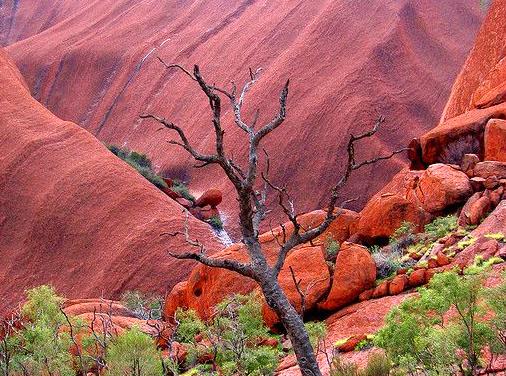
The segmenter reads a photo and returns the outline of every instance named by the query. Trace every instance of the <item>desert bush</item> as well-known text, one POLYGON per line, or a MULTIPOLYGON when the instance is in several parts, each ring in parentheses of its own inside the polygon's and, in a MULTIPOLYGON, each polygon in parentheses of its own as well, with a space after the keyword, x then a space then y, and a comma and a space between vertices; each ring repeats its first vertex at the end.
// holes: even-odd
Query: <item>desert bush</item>
POLYGON ((359 376, 359 371, 357 365, 353 363, 343 362, 339 356, 333 357, 332 363, 330 369, 330 376, 359 376))
POLYGON ((217 215, 212 217, 206 221, 208 224, 216 230, 222 230, 223 228, 223 223, 220 217, 220 216, 217 215))
POLYGON ((483 301, 484 283, 485 273, 460 276, 454 272, 445 272, 434 276, 427 287, 419 289, 420 296, 406 301, 391 311, 386 318, 386 326, 379 331, 375 338, 375 344, 385 349, 389 357, 399 366, 407 372, 424 371, 430 374, 453 374, 459 370, 463 370, 465 375, 475 375, 479 366, 479 355, 483 349, 493 343, 498 336, 494 329, 484 318, 485 309, 483 301), (458 314, 451 315, 449 320, 444 319, 445 315, 451 308, 458 314), (459 352, 465 355, 459 357, 459 352))
POLYGON ((141 167, 152 169, 152 163, 151 161, 146 154, 140 153, 135 151, 131 151, 128 156, 128 159, 137 165, 141 167))
POLYGON ((311 344, 316 351, 321 345, 323 340, 324 340, 327 333, 327 328, 325 322, 321 321, 320 322, 316 321, 313 321, 305 323, 305 327, 310 339, 311 344))
POLYGON ((178 324, 177 330, 175 336, 176 340, 182 343, 194 344, 195 340, 195 336, 205 331, 206 330, 206 326, 202 320, 199 317, 195 311, 191 309, 185 310, 181 308, 177 308, 175 315, 175 320, 178 324))
POLYGON ((330 238, 327 238, 324 244, 325 255, 325 259, 331 262, 335 262, 338 253, 340 249, 340 245, 338 241, 337 241, 332 237, 328 237, 330 238))
POLYGON ((161 355, 155 346, 153 339, 135 326, 114 338, 110 345, 106 356, 107 368, 107 375, 116 376, 132 375, 141 376, 158 376, 162 375, 162 370, 161 355))
POLYGON ((12 355, 12 368, 16 373, 22 371, 32 375, 56 375, 60 376, 75 375, 75 371, 72 366, 72 356, 69 351, 71 340, 69 334, 62 329, 66 323, 65 317, 61 311, 62 298, 58 297, 52 287, 44 285, 27 291, 27 301, 21 309, 21 313, 27 320, 22 329, 12 337, 12 341, 15 345, 12 355))
POLYGON ((458 228, 458 218, 454 215, 447 215, 449 216, 439 217, 433 221, 425 226, 425 232, 432 240, 436 240, 441 238, 447 235, 458 228))
POLYGON ((146 155, 135 151, 131 151, 126 148, 122 148, 115 145, 107 145, 108 149, 114 154, 127 163, 136 170, 145 178, 160 189, 167 188, 167 184, 165 182, 162 177, 158 176, 152 169, 152 163, 150 159, 146 155))
POLYGON ((389 360, 384 354, 380 353, 374 353, 369 356, 367 364, 365 368, 360 372, 360 376, 388 376, 391 374, 392 366, 389 360))
POLYGON ((187 185, 183 182, 179 180, 174 180, 173 183, 173 187, 172 185, 171 190, 179 194, 184 198, 192 202, 196 201, 195 197, 191 194, 187 185))
POLYGON ((127 291, 121 296, 121 301, 125 307, 131 310, 136 316, 138 318, 147 320, 148 319, 161 319, 162 314, 163 302, 163 298, 156 296, 149 296, 139 291, 127 291))
POLYGON ((377 279, 384 279, 389 277, 395 274, 399 269, 404 268, 409 268, 413 266, 416 262, 410 258, 403 258, 403 254, 401 250, 395 247, 390 246, 390 247, 381 248, 377 247, 372 249, 372 256, 374 260, 376 265, 377 275, 377 279))
POLYGON ((228 298, 216 306, 213 318, 209 323, 203 323, 197 316, 194 311, 189 310, 185 311, 179 309, 176 313, 176 319, 178 326, 176 333, 176 339, 189 347, 189 361, 186 367, 193 368, 199 356, 210 351, 215 355, 215 361, 224 375, 271 375, 279 363, 280 349, 266 346, 258 345, 263 339, 270 337, 268 329, 264 324, 261 309, 257 295, 252 294, 247 296, 235 295, 228 298), (195 342, 196 334, 200 334, 211 347, 195 342))

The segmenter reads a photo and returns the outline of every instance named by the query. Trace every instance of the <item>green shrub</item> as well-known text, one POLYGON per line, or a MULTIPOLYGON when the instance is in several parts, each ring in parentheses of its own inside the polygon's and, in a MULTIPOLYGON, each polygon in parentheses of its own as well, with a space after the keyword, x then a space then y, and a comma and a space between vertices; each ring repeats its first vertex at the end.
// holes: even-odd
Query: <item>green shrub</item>
POLYGON ((325 338, 327 333, 327 329, 326 325, 324 321, 313 321, 305 323, 305 327, 307 332, 310 339, 311 344, 315 350, 325 338))
POLYGON ((391 374, 392 366, 389 360, 384 354, 380 353, 374 353, 369 356, 367 364, 363 371, 360 372, 360 376, 388 376, 391 374))
POLYGON ((148 158, 146 154, 140 153, 133 151, 128 155, 128 159, 137 165, 141 167, 151 169, 152 167, 152 163, 150 159, 148 158))
POLYGON ((338 253, 340 249, 340 245, 338 241, 334 240, 331 236, 325 242, 324 246, 325 252, 325 260, 335 262, 338 253))
POLYGON ((413 223, 406 221, 404 221, 399 228, 397 228, 390 238, 390 243, 394 242, 402 238, 413 234, 415 227, 413 223))
POLYGON ((222 230, 223 228, 223 223, 220 217, 220 216, 217 215, 212 217, 206 221, 208 224, 216 230, 222 230))
POLYGON ((192 202, 196 201, 195 197, 190 193, 189 189, 185 183, 179 180, 174 180, 173 183, 173 187, 172 185, 171 190, 179 194, 184 198, 192 202))
POLYGON ((394 275, 399 269, 404 268, 408 268, 412 266, 416 263, 412 258, 404 258, 400 250, 391 247, 390 249, 386 248, 375 248, 372 256, 375 262, 377 271, 377 279, 386 279, 394 275))
POLYGON ((483 272, 487 270, 494 265, 502 263, 505 261, 501 258, 497 257, 491 257, 488 259, 486 261, 482 255, 476 255, 474 260, 472 264, 466 268, 464 272, 469 275, 478 274, 483 272))
POLYGON ((436 240, 441 238, 447 235, 452 232, 458 228, 458 218, 454 215, 447 215, 449 216, 440 217, 436 218, 433 222, 430 223, 425 226, 425 232, 432 240, 436 240))
POLYGON ((456 272, 445 272, 434 276, 427 287, 419 289, 420 296, 408 300, 392 310, 386 317, 386 326, 379 331, 374 340, 376 345, 385 349, 388 355, 393 361, 407 372, 413 372, 417 370, 424 370, 430 374, 453 374, 460 369, 465 369, 467 374, 474 374, 479 364, 479 354, 485 347, 489 345, 494 337, 494 330, 484 321, 479 319, 483 313, 482 299, 484 275, 467 275, 460 277, 456 272), (450 309, 455 310, 459 314, 450 316, 449 320, 444 320, 445 315, 450 309), (455 355, 460 351, 465 354, 464 359, 455 355))
POLYGON ((121 298, 122 303, 135 314, 137 318, 144 319, 155 319, 153 320, 161 319, 161 316, 163 304, 163 298, 154 296, 149 296, 138 291, 126 291, 121 298))
POLYGON ((153 339, 135 326, 114 338, 110 345, 106 356, 107 368, 108 368, 107 375, 116 376, 132 375, 141 376, 158 376, 162 375, 162 370, 161 355, 156 349, 153 339))
POLYGON ((23 345, 14 353, 14 369, 24 369, 31 375, 53 374, 63 376, 76 374, 72 366, 72 357, 69 351, 71 340, 69 334, 61 330, 66 323, 65 318, 61 310, 63 299, 57 296, 54 289, 49 286, 44 285, 27 291, 27 301, 22 308, 21 313, 30 320, 17 335, 16 342, 23 345))
POLYGON ((499 232, 500 233, 491 233, 484 235, 485 238, 497 240, 499 242, 503 242, 505 238, 505 236, 504 234, 499 232))
POLYGON ((122 148, 115 145, 107 145, 108 149, 114 154, 127 163, 132 167, 138 171, 141 175, 153 184, 160 189, 167 188, 167 184, 165 182, 162 177, 158 176, 152 169, 152 163, 146 154, 139 153, 135 151, 131 151, 126 148, 122 148))
POLYGON ((179 342, 184 343, 193 344, 195 340, 195 336, 207 329, 204 323, 199 317, 195 311, 190 309, 189 310, 185 310, 178 308, 175 314, 175 321, 178 322, 178 325, 175 338, 179 342))
MULTIPOLYGON (((245 353, 244 360, 244 366, 243 366, 246 375, 257 376, 263 376, 272 375, 276 369, 279 363, 279 351, 270 347, 260 346, 261 347, 252 348, 248 349, 245 353)), ((230 375, 236 374, 234 369, 234 372, 230 375)))
POLYGON ((354 363, 350 363, 344 362, 342 360, 339 356, 335 356, 332 361, 330 369, 330 376, 359 376, 359 372, 358 367, 354 363))
POLYGON ((477 240, 478 239, 472 236, 468 236, 456 244, 459 250, 462 250, 474 244, 477 240))
POLYGON ((213 344, 213 351, 215 355, 215 360, 224 375, 271 375, 278 365, 281 352, 279 348, 257 345, 263 340, 270 337, 269 330, 264 324, 258 295, 252 294, 247 296, 239 295, 231 296, 217 305, 212 320, 206 324, 199 320, 193 311, 177 311, 176 320, 180 323, 176 333, 176 339, 189 347, 189 360, 187 366, 193 367, 200 354, 208 353, 209 349, 194 340, 196 334, 202 334, 205 341, 213 344))

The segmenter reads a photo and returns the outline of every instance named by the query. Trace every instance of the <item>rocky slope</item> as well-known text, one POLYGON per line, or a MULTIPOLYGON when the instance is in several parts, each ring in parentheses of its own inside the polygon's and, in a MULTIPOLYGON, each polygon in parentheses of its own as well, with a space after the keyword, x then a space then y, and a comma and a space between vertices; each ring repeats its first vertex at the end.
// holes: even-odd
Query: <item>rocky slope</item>
MULTIPOLYGON (((494 263, 496 272, 506 269, 506 147, 506 96, 503 92, 506 81, 500 51, 504 51, 504 38, 487 38, 487 34, 500 35, 504 28, 499 16, 505 14, 506 8, 504 1, 495 1, 492 7, 469 58, 455 85, 454 93, 450 98, 447 111, 456 103, 468 103, 452 116, 446 113, 447 119, 430 131, 410 143, 417 151, 411 154, 414 169, 403 169, 379 192, 371 199, 360 213, 346 212, 322 238, 331 236, 342 244, 332 272, 324 262, 324 244, 318 242, 295 249, 287 261, 307 286, 315 286, 308 294, 308 313, 321 317, 327 315, 329 353, 334 348, 336 341, 346 339, 338 349, 349 353, 343 358, 364 364, 368 353, 353 351, 359 341, 380 328, 389 309, 415 292, 415 288, 428 282, 434 274, 453 268, 462 269, 472 264, 489 260, 494 263), (417 231, 422 231, 427 223, 449 213, 458 215, 458 227, 438 239, 408 249, 405 257, 413 259, 410 268, 399 269, 396 275, 374 284, 375 271, 368 272, 370 259, 367 252, 361 257, 362 245, 350 243, 383 244, 406 221, 411 222, 417 231), (469 62, 478 60, 477 53, 483 61, 496 61, 486 69, 480 65, 471 66, 469 62), (312 260, 310 269, 305 262, 308 258, 312 260), (454 98, 457 91, 460 96, 459 102, 454 98)), ((235 291, 243 293, 254 290, 255 286, 244 283, 240 277, 231 273, 196 266, 188 280, 177 285, 166 300, 165 315, 169 319, 177 306, 191 307, 204 317, 208 316, 210 308, 225 295, 235 291)), ((279 281, 295 306, 300 309, 300 297, 296 292, 294 283, 282 273, 279 281)), ((277 252, 276 230, 261 236, 262 246, 269 257, 277 252)), ((298 371, 293 359, 287 358, 279 368, 279 375, 297 375, 298 371)), ((216 256, 242 259, 243 248, 235 244, 216 256)), ((311 212, 302 217, 306 227, 322 221, 319 212, 311 212)), ((264 309, 264 319, 273 327, 277 322, 268 309, 264 309)), ((326 362, 323 356, 320 360, 322 369, 326 370, 326 362)), ((497 366, 504 368, 501 359, 497 366)))
MULTIPOLYGON (((191 186, 197 193, 209 187, 208 176, 212 173, 215 187, 224 190, 224 212, 234 213, 235 201, 229 185, 215 170, 192 170, 187 156, 166 144, 169 134, 158 131, 157 124, 137 120, 139 112, 150 111, 168 116, 182 125, 196 145, 204 149, 211 143, 209 114, 205 100, 194 85, 179 74, 165 71, 155 56, 186 65, 200 63, 206 76, 216 83, 226 85, 232 80, 245 81, 248 67, 263 67, 263 75, 247 104, 249 112, 260 107, 262 119, 270 119, 280 87, 287 77, 292 79, 288 121, 266 145, 273 160, 273 180, 289 183, 301 211, 311 210, 324 205, 327 189, 336 177, 343 157, 340 152, 348 133, 369 127, 380 112, 389 119, 380 138, 364 152, 373 153, 403 146, 412 137, 429 129, 439 116, 453 79, 470 46, 481 17, 478 2, 473 0, 414 2, 410 0, 357 2, 338 0, 263 2, 254 0, 170 2, 121 0, 37 2, 5 0, 0 7, 2 40, 25 76, 34 96, 61 118, 76 122, 104 141, 125 144, 149 154, 167 175, 191 179, 191 186)), ((386 163, 380 170, 366 169, 354 178, 344 195, 354 192, 359 197, 358 208, 399 169, 403 162, 400 157, 386 163)), ((239 130, 227 126, 226 140, 235 156, 242 156, 243 140, 239 130)))
MULTIPOLYGON (((185 219, 180 206, 149 183, 130 167, 112 154, 90 134, 75 124, 60 120, 31 97, 27 87, 14 63, 0 49, 0 144, 3 151, 0 160, 0 279, 0 313, 17 303, 26 288, 50 282, 69 299, 92 296, 116 297, 125 290, 138 289, 162 294, 188 274, 189 264, 171 259, 167 254, 168 249, 186 248, 184 240, 162 235, 183 228, 185 219)), ((214 239, 209 226, 191 217, 189 223, 193 236, 203 239, 211 251, 221 248, 218 241, 214 239)))

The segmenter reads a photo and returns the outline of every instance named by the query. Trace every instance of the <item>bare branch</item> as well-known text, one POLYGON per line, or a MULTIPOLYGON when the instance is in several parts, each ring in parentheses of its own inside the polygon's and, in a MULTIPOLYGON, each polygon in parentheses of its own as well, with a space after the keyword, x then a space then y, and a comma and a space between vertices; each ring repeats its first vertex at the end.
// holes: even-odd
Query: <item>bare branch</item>
POLYGON ((166 120, 165 118, 150 114, 141 114, 139 118, 146 119, 152 119, 164 125, 166 129, 174 130, 177 132, 182 142, 182 143, 172 140, 168 142, 171 144, 177 145, 183 148, 195 158, 196 160, 204 162, 213 163, 218 163, 218 157, 214 155, 208 155, 202 154, 192 147, 190 143, 183 130, 179 127, 173 123, 166 120))
POLYGON ((251 278, 255 278, 255 274, 251 265, 245 264, 235 260, 213 258, 206 255, 206 251, 205 247, 198 239, 192 240, 189 234, 189 213, 185 208, 185 218, 184 231, 178 231, 170 233, 163 233, 159 236, 166 235, 172 236, 174 237, 180 235, 184 236, 186 243, 200 250, 197 252, 193 252, 175 253, 169 252, 169 256, 182 260, 195 260, 205 265, 212 267, 217 267, 226 269, 237 272, 243 275, 251 278))
POLYGON ((296 289, 300 297, 301 301, 301 310, 300 315, 302 319, 304 318, 305 308, 305 303, 306 295, 301 289, 300 285, 302 281, 303 280, 297 280, 293 269, 292 266, 289 266, 290 273, 296 289))
POLYGON ((260 129, 255 135, 255 136, 253 141, 257 146, 261 139, 281 125, 284 121, 286 117, 286 105, 288 96, 289 88, 289 84, 290 80, 287 80, 281 92, 280 97, 280 108, 278 113, 276 117, 269 123, 260 129))
POLYGON ((193 76, 194 75, 182 66, 178 64, 167 64, 161 57, 157 56, 157 59, 164 65, 166 69, 176 68, 182 71, 183 72, 193 80, 196 81, 198 80, 193 76))

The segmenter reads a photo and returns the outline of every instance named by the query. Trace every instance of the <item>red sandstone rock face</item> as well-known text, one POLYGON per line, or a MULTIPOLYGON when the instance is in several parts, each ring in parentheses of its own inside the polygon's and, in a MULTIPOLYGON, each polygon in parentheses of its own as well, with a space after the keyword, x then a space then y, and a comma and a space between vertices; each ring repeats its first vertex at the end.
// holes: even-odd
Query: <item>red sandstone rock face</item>
MULTIPOLYGON (((185 220, 180 206, 154 187, 126 164, 117 158, 89 133, 72 123, 60 120, 31 97, 13 63, 0 50, 0 142, 3 152, 0 162, 0 282, 0 312, 12 306, 21 298, 25 289, 45 283, 52 283, 59 292, 71 299, 102 294, 106 297, 117 297, 122 291, 138 289, 162 294, 188 275, 191 263, 177 261, 168 257, 167 250, 188 249, 183 239, 160 236, 164 232, 182 230, 185 220)), ((221 248, 206 225, 190 217, 191 233, 206 243, 211 252, 221 248)))
MULTIPOLYGON (((498 88, 504 83, 506 75, 506 67, 504 59, 504 49, 506 37, 506 30, 504 27, 504 15, 506 11, 506 3, 503 1, 494 1, 492 4, 472 50, 462 70, 453 86, 452 91, 441 120, 444 121, 460 115, 469 110, 475 107, 477 102, 481 108, 486 103, 487 107, 496 104, 492 101, 483 99, 486 93, 498 88)), ((495 98, 489 94, 488 98, 495 98)))
MULTIPOLYGON (((485 131, 484 138, 485 160, 492 160, 506 162, 506 120, 501 120, 495 119, 488 122, 485 131)), ((505 85, 506 83, 506 77, 505 79, 505 85)))
MULTIPOLYGON (((22 70, 35 97, 62 118, 75 121, 104 141, 124 144, 149 154, 161 170, 178 177, 191 178, 192 189, 204 191, 209 185, 209 175, 224 194, 223 210, 234 213, 236 203, 230 186, 215 168, 192 170, 186 153, 165 143, 172 136, 151 122, 139 122, 138 113, 150 111, 169 116, 186 130, 196 146, 204 151, 213 141, 207 103, 194 84, 178 73, 165 71, 155 56, 186 65, 200 63, 205 76, 218 84, 227 85, 233 79, 239 82, 246 79, 248 67, 263 67, 263 75, 247 104, 247 113, 261 107, 261 120, 270 119, 282 82, 289 76, 292 80, 287 123, 264 145, 272 156, 271 177, 274 182, 287 182, 300 210, 305 211, 326 205, 325 199, 343 161, 342 149, 349 133, 370 127, 379 112, 386 116, 387 123, 377 139, 363 149, 365 156, 405 146, 409 139, 432 127, 437 120, 454 77, 471 45, 482 14, 476 0, 414 2, 410 0, 393 1, 297 0, 264 2, 252 0, 214 0, 189 3, 121 0, 85 2, 77 0, 26 2, 7 0, 3 4, 2 38, 22 70)), ((343 195, 360 198, 358 208, 399 169, 403 157, 399 156, 377 167, 366 168, 353 178, 343 195)), ((228 115, 225 139, 234 156, 244 158, 243 132, 232 125, 228 115)))

